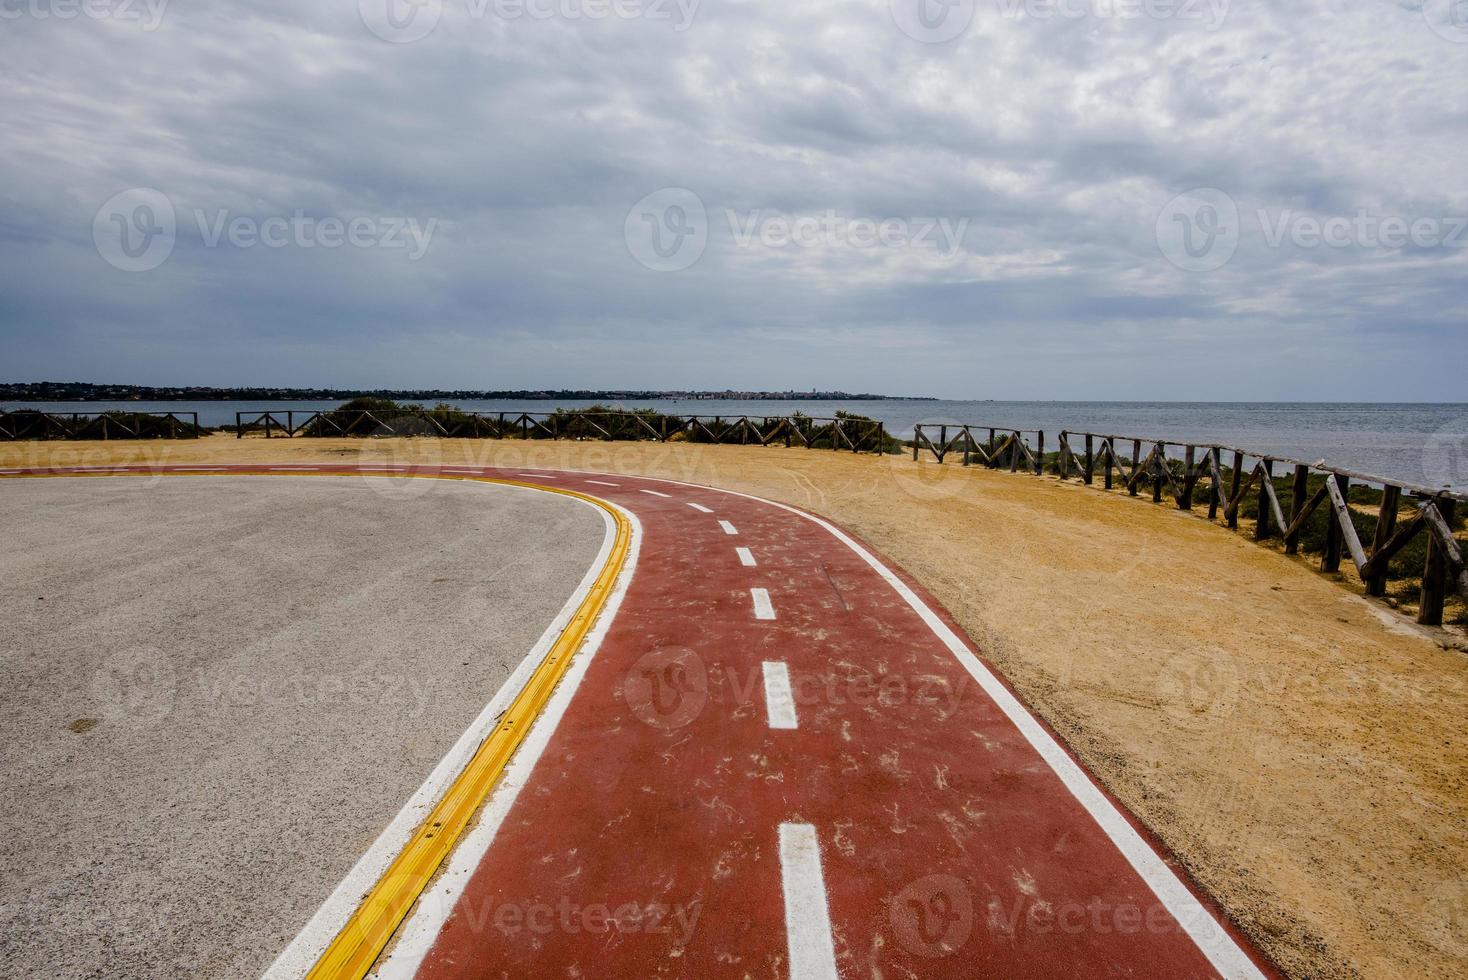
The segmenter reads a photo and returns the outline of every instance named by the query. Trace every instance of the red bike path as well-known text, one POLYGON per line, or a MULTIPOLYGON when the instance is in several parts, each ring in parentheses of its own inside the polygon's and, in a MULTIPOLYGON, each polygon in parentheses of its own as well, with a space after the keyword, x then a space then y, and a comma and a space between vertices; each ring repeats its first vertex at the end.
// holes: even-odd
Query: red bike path
MULTIPOLYGON (((418 475, 494 477, 572 490, 610 502, 636 518, 636 557, 619 604, 568 697, 537 757, 474 867, 436 909, 426 902, 409 926, 430 940, 388 952, 381 974, 424 978, 581 977, 921 978, 1276 977, 1276 971, 1192 884, 1156 841, 1090 777, 1047 727, 1032 716, 925 591, 831 523, 789 507, 718 489, 619 475, 465 467, 413 468, 418 475)), ((352 466, 290 464, 294 472, 363 474, 352 466)))

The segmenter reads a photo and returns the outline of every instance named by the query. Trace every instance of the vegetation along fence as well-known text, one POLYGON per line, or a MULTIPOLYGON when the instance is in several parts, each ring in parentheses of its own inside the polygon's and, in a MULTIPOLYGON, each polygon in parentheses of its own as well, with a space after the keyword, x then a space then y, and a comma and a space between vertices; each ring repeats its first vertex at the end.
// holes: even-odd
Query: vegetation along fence
POLYGON ((400 406, 367 408, 349 406, 329 411, 267 411, 236 414, 236 435, 241 438, 254 432, 269 437, 432 436, 467 438, 689 442, 724 444, 796 446, 877 453, 898 443, 886 434, 883 422, 840 412, 833 418, 736 416, 667 415, 653 411, 599 410, 562 410, 550 413, 476 413, 447 408, 408 410, 400 406))
POLYGON ((1454 591, 1468 601, 1468 575, 1463 546, 1454 533, 1468 509, 1468 493, 1422 486, 1327 465, 1212 444, 1192 444, 1088 432, 1060 431, 1056 453, 1045 455, 1045 433, 986 426, 953 424, 916 426, 912 448, 914 460, 924 449, 939 461, 961 449, 964 463, 1054 475, 1137 495, 1145 488, 1157 504, 1168 494, 1179 509, 1191 511, 1204 493, 1210 518, 1237 530, 1241 519, 1252 520, 1255 540, 1282 539, 1285 552, 1319 551, 1322 572, 1339 572, 1343 558, 1349 556, 1369 596, 1386 597, 1390 578, 1414 579, 1421 568, 1417 620, 1424 625, 1442 625, 1446 597, 1454 591))
POLYGON ((57 413, 28 409, 0 412, 0 441, 47 440, 90 440, 176 438, 197 438, 201 432, 197 412, 143 412, 57 413))

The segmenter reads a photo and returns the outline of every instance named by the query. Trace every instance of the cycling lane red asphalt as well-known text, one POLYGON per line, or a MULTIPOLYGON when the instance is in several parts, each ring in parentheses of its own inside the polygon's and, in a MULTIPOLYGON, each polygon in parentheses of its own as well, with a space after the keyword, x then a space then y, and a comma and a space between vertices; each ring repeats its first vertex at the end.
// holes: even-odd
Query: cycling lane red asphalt
MULTIPOLYGON (((382 972, 426 978, 625 977, 895 978, 1273 977, 1278 975, 991 673, 932 599, 835 527, 789 508, 718 490, 626 476, 458 467, 414 467, 417 475, 486 476, 570 489, 603 498, 634 514, 640 526, 638 556, 620 607, 522 788, 420 960, 388 958, 382 972)), ((382 475, 384 467, 241 465, 241 471, 382 475)))
MULTIPOLYGON (((516 977, 1189 977, 1274 975, 1123 816, 1116 817, 1151 859, 1146 877, 896 586, 831 529, 787 508, 725 492, 644 479, 559 472, 554 485, 600 496, 635 514, 641 525, 640 555, 621 607, 536 766, 417 972, 424 979, 516 977), (791 696, 784 700, 764 664, 784 664, 791 696), (1168 903, 1153 890, 1160 872, 1171 879, 1168 903), (769 593, 763 619, 756 588, 769 593)), ((905 581, 918 603, 937 606, 905 581)), ((534 481, 521 471, 490 474, 534 481)), ((1081 775, 1106 806, 1115 806, 1081 775)))

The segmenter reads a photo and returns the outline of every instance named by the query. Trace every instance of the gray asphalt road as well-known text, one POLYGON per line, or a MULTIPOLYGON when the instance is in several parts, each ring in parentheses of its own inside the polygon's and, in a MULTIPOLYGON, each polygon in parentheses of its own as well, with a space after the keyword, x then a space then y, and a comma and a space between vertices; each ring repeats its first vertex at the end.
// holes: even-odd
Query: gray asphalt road
POLYGON ((11 481, 0 484, 0 762, 0 977, 256 977, 307 920, 461 734, 551 621, 595 558, 605 531, 596 511, 568 498, 484 485, 309 477, 181 477, 11 481))

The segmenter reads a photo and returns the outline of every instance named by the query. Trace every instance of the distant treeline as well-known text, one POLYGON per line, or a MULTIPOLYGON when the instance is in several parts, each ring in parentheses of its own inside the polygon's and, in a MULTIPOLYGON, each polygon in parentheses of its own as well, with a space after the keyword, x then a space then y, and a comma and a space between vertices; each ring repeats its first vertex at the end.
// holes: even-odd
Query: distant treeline
MULTIPOLYGON (((131 385, 108 385, 77 382, 35 382, 27 383, 0 383, 0 400, 27 402, 68 401, 292 401, 341 400, 362 397, 409 400, 635 400, 658 399, 683 400, 894 400, 900 396, 834 391, 672 391, 581 389, 539 390, 471 390, 287 388, 162 387, 131 385)), ((930 397, 904 400, 932 401, 930 397)))

